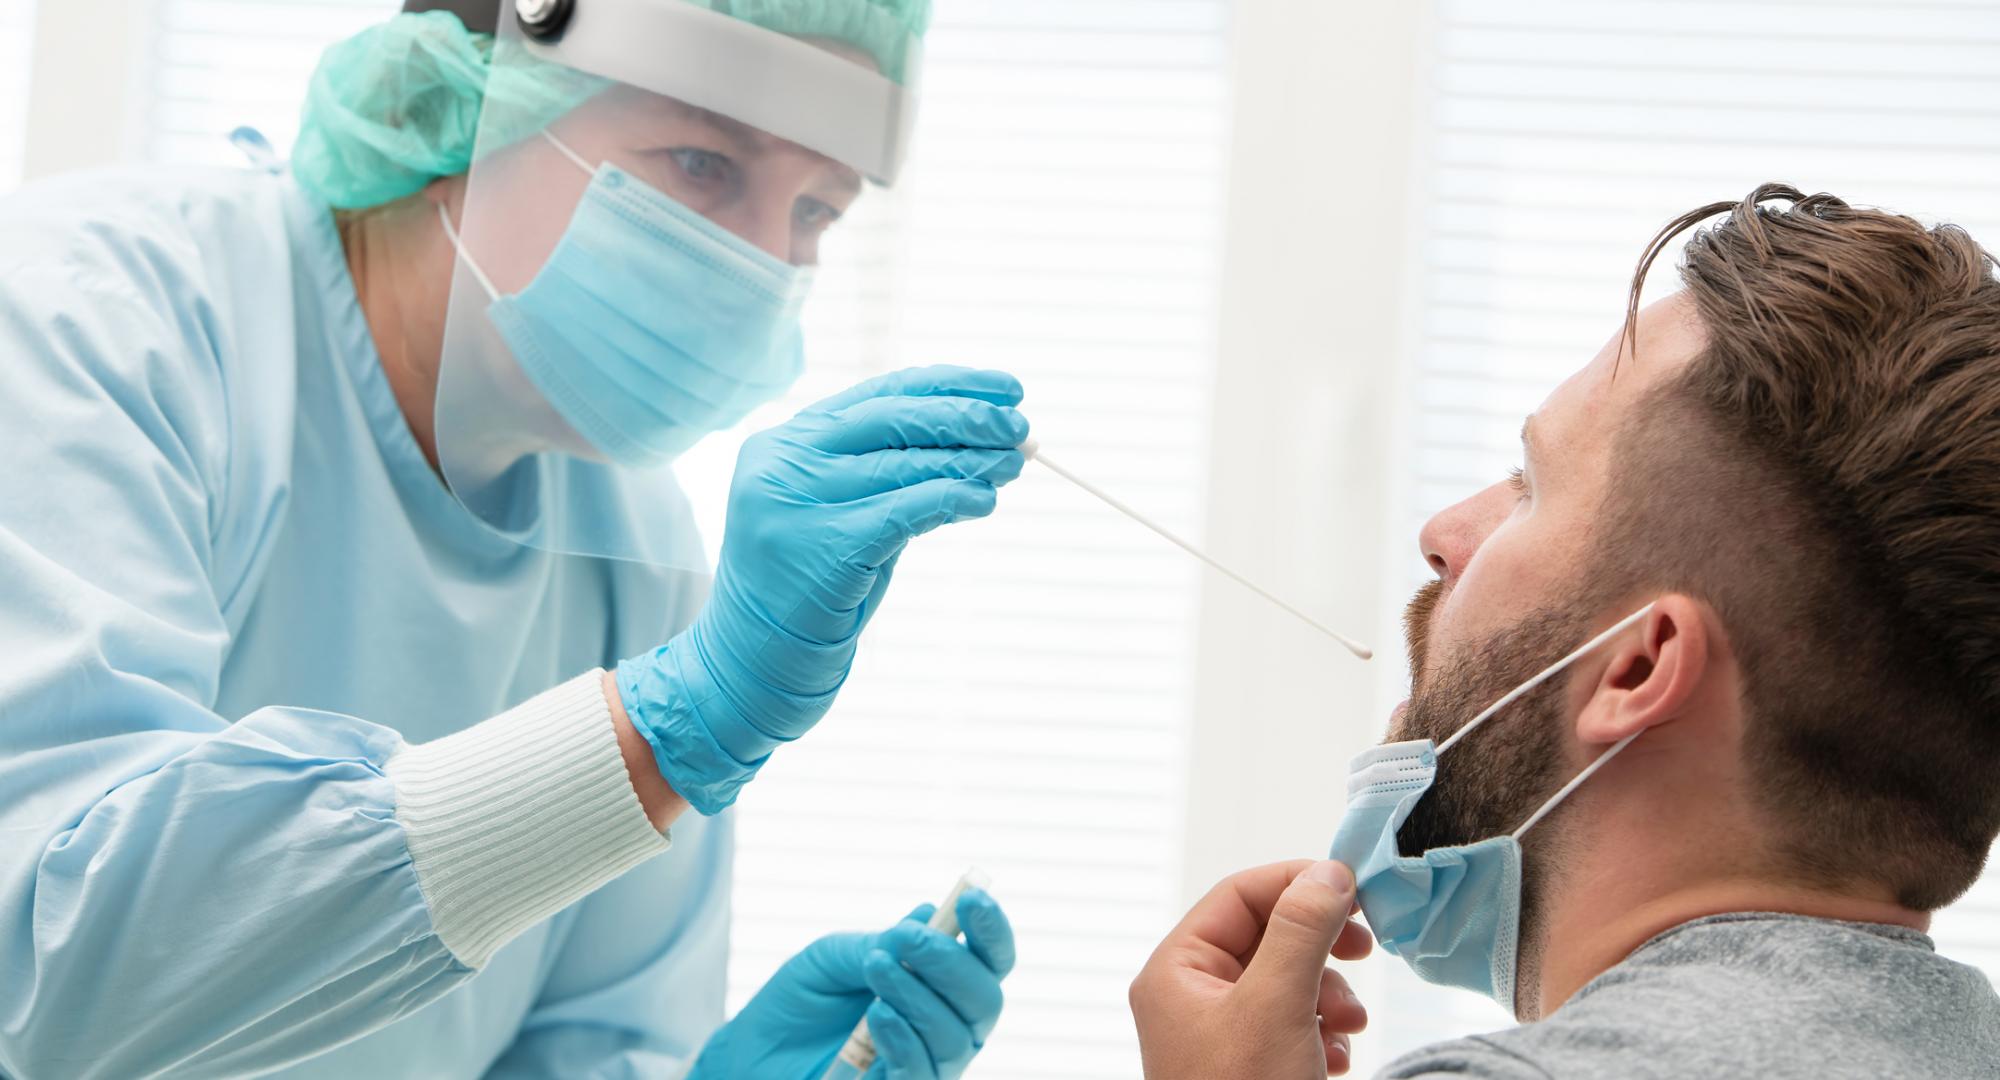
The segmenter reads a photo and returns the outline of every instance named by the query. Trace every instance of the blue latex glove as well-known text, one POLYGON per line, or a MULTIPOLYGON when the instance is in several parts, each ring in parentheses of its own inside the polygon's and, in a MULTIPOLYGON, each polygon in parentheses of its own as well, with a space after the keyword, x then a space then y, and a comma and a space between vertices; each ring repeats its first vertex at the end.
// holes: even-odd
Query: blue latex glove
POLYGON ((718 574, 708 604, 690 628, 659 649, 621 663, 615 676, 625 710, 652 747, 665 779, 700 813, 712 814, 729 805, 774 748, 805 733, 824 715, 850 670, 859 635, 878 607, 898 557, 909 540, 944 524, 992 513, 998 487, 1019 476, 1029 424, 1014 407, 1023 397, 1019 382, 1005 373, 940 366, 896 372, 856 386, 745 442, 732 481, 718 574))
POLYGON ((934 905, 924 904, 889 930, 874 934, 837 934, 822 938, 782 965, 739 1014, 710 1037, 687 1080, 819 1080, 864 1013, 879 1055, 863 1080, 951 1080, 961 1075, 992 1032, 1004 1004, 1000 982, 1014 967, 1015 947, 1012 927, 996 902, 983 891, 967 889, 956 908, 965 937, 964 944, 926 926, 934 905))

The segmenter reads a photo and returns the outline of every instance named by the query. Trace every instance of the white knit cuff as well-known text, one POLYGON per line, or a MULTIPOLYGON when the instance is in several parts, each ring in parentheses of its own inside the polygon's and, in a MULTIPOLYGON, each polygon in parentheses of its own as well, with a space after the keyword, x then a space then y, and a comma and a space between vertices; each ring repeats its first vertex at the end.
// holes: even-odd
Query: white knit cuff
POLYGON ((502 714, 442 739, 401 747, 385 766, 396 792, 396 811, 437 934, 459 961, 478 969, 506 942, 668 846, 671 838, 652 828, 626 771, 603 690, 603 670, 596 670, 555 687, 502 714))

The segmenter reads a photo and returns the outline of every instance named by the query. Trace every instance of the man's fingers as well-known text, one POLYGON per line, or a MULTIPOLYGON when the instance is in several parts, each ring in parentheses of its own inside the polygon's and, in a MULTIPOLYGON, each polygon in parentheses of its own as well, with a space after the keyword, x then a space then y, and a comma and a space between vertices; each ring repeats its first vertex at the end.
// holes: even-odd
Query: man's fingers
POLYGON ((1365 1030, 1368 1018, 1365 1008, 1340 974, 1330 969, 1322 969, 1316 1010, 1321 1019, 1321 1025, 1324 1031, 1353 1034, 1365 1030))
POLYGON ((1171 952, 1186 957, 1206 974, 1233 981, 1242 973, 1236 958, 1249 955, 1256 947, 1272 907, 1289 883, 1313 861, 1302 859, 1264 865, 1226 877, 1201 898, 1162 943, 1156 954, 1171 952))
POLYGON ((1349 919, 1343 927, 1332 948, 1332 955, 1337 959, 1345 961, 1357 961, 1365 958, 1372 953, 1374 938, 1368 928, 1358 921, 1349 919))
POLYGON ((1344 1076, 1351 1066, 1351 1041, 1346 1034, 1328 1031, 1322 1026, 1320 1034, 1325 1053, 1328 1076, 1344 1076))
POLYGON ((1330 860, 1311 864, 1290 881, 1271 908, 1269 919, 1239 985, 1246 991, 1261 996, 1270 1008, 1289 1009, 1316 1000, 1320 974, 1355 902, 1355 882, 1346 865, 1330 860))

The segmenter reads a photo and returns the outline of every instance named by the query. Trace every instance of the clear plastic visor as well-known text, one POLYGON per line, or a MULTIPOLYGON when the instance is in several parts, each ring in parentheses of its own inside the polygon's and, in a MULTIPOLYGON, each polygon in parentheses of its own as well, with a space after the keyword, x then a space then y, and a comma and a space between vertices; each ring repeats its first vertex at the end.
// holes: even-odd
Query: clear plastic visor
POLYGON ((866 19, 879 10, 861 0, 833 0, 816 9, 829 33, 794 36, 681 0, 579 0, 571 23, 553 44, 527 39, 512 18, 501 19, 473 166, 462 182, 434 190, 438 233, 456 254, 438 377, 435 428, 440 468, 455 498, 486 527, 530 547, 688 569, 706 567, 688 491, 719 498, 727 477, 690 477, 689 469, 726 470, 735 454, 714 452, 754 408, 778 399, 801 374, 809 355, 803 327, 821 262, 837 255, 839 222, 870 187, 890 181, 900 167, 914 102, 915 38, 866 19))

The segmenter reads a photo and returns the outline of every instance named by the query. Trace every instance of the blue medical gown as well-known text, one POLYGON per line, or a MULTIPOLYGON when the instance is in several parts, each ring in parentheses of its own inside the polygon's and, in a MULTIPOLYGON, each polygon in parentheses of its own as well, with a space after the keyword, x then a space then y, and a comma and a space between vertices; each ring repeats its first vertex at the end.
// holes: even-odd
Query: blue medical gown
MULTIPOLYGON (((514 940, 475 973, 439 942, 419 887, 383 764, 399 746, 458 731, 579 673, 658 644, 692 618, 706 585, 691 575, 527 551, 487 532, 454 502, 421 455, 383 375, 330 217, 283 176, 262 171, 155 171, 62 179, 0 201, 0 1073, 19 1079, 287 1073, 321 1077, 675 1076, 722 1017, 731 820, 682 818, 672 848, 514 940)), ((661 521, 685 521, 675 493, 657 493, 661 521)))

